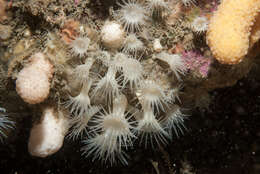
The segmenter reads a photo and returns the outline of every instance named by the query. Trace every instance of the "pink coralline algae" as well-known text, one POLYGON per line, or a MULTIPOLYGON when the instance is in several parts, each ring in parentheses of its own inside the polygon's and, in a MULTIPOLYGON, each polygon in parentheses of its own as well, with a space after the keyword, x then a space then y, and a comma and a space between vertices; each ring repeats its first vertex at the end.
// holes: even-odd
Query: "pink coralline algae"
POLYGON ((195 73, 197 75, 203 78, 206 78, 208 76, 209 68, 210 70, 211 59, 209 57, 205 57, 198 53, 199 52, 192 51, 182 52, 182 57, 186 65, 186 68, 191 71, 195 73))
POLYGON ((75 5, 79 5, 78 4, 80 0, 74 0, 75 5))

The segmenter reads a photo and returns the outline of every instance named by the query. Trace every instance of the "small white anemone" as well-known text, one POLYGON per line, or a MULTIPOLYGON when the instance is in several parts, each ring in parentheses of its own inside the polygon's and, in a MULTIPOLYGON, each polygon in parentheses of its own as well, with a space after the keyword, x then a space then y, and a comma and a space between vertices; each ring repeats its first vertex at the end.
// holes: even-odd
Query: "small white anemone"
POLYGON ((133 146, 132 139, 135 137, 131 130, 135 128, 131 125, 135 122, 128 121, 131 117, 126 118, 127 113, 125 112, 127 105, 127 100, 124 95, 120 95, 114 99, 113 104, 113 111, 108 113, 104 110, 99 116, 97 116, 92 122, 96 125, 92 127, 92 131, 96 133, 96 136, 93 138, 85 141, 88 145, 84 149, 88 157, 91 153, 94 154, 94 158, 101 159, 105 161, 110 160, 111 164, 114 163, 116 158, 120 160, 123 163, 128 164, 124 157, 124 153, 122 147, 126 147, 133 146), (100 132, 99 135, 95 132, 100 132))
POLYGON ((184 62, 181 56, 177 54, 171 54, 164 52, 162 52, 156 55, 156 57, 160 60, 166 62, 170 67, 170 68, 173 72, 179 81, 180 80, 181 80, 180 74, 184 75, 187 69, 187 67, 186 67, 184 62))
POLYGON ((186 6, 194 5, 196 1, 197 0, 181 0, 182 4, 184 4, 186 6))
POLYGON ((126 60, 128 59, 128 55, 124 53, 119 52, 115 54, 111 62, 110 61, 110 66, 111 66, 117 70, 118 71, 122 71, 122 70, 125 65, 126 60))
POLYGON ((179 97, 179 94, 182 87, 182 85, 179 85, 173 88, 168 90, 167 96, 168 98, 168 102, 171 103, 176 101, 176 98, 180 103, 181 101, 179 97))
POLYGON ((125 87, 128 82, 130 86, 130 89, 134 89, 132 88, 135 87, 139 86, 139 83, 143 77, 143 68, 140 62, 137 60, 133 58, 131 58, 126 54, 122 53, 118 53, 112 58, 114 59, 110 62, 111 66, 112 67, 118 71, 122 72, 122 75, 119 77, 120 81, 123 77, 122 86, 123 89, 125 87))
POLYGON ((140 27, 146 23, 147 16, 146 13, 146 9, 140 4, 135 0, 128 0, 128 2, 124 1, 123 0, 123 4, 117 4, 122 8, 118 11, 119 17, 119 21, 123 23, 124 25, 125 30, 129 31, 140 30, 140 27))
POLYGON ((186 130, 186 126, 184 124, 185 119, 187 119, 187 115, 186 115, 181 112, 181 108, 177 105, 173 105, 167 112, 166 116, 164 118, 161 122, 163 126, 164 126, 168 133, 169 133, 170 137, 172 137, 173 132, 175 133, 178 138, 179 136, 179 134, 184 134, 184 131, 182 130, 186 130))
POLYGON ((86 59, 85 63, 77 66, 74 70, 74 74, 77 79, 79 79, 79 80, 81 84, 82 85, 88 82, 89 81, 90 69, 92 66, 94 62, 94 59, 93 58, 90 58, 86 59))
POLYGON ((193 31, 198 33, 199 34, 204 32, 207 31, 209 22, 207 18, 203 16, 197 16, 191 23, 191 27, 193 31))
POLYGON ((123 74, 123 86, 125 86, 128 82, 130 86, 131 91, 134 87, 138 87, 140 83, 140 82, 143 78, 144 71, 143 67, 139 61, 133 58, 129 58, 125 60, 124 65, 122 70, 123 74))
POLYGON ((72 127, 69 134, 68 133, 67 137, 72 139, 75 140, 83 137, 83 135, 87 134, 87 127, 89 120, 102 108, 99 106, 91 106, 93 107, 89 107, 89 108, 86 112, 81 115, 74 116, 74 117, 70 119, 70 124, 72 127))
POLYGON ((113 114, 123 117, 127 116, 124 114, 128 105, 128 102, 126 96, 122 94, 120 94, 120 95, 114 98, 113 103, 113 114))
POLYGON ((10 120, 7 115, 6 113, 5 115, 6 110, 5 109, 0 107, 0 142, 3 142, 3 139, 7 137, 7 136, 6 132, 7 133, 9 129, 14 129, 14 125, 15 125, 14 121, 10 120))
POLYGON ((143 117, 142 119, 138 121, 138 124, 136 130, 138 130, 138 134, 142 137, 140 137, 141 139, 140 144, 143 143, 145 144, 145 148, 146 148, 151 145, 153 148, 154 146, 154 142, 152 141, 155 141, 156 145, 165 144, 167 144, 167 139, 169 139, 169 135, 168 134, 160 124, 158 120, 156 118, 151 107, 145 107, 147 108, 143 109, 143 117))
POLYGON ((165 0, 148 0, 146 3, 147 9, 149 9, 149 10, 152 14, 155 13, 159 14, 161 12, 168 9, 169 7, 168 1, 167 3, 165 0))
POLYGON ((164 89, 159 85, 153 81, 151 80, 146 80, 141 83, 139 88, 136 92, 136 95, 139 101, 142 105, 144 107, 148 107, 153 109, 151 110, 157 109, 158 112, 160 107, 163 111, 164 109, 163 104, 167 105, 168 98, 165 93, 164 89))
POLYGON ((143 50, 144 48, 143 42, 137 38, 135 34, 129 34, 126 38, 124 42, 123 51, 124 52, 130 54, 128 53, 132 53, 136 54, 139 51, 143 50))
POLYGON ((105 97, 106 100, 110 103, 113 98, 114 97, 118 95, 119 93, 120 86, 117 81, 116 76, 116 70, 111 66, 110 66, 105 76, 101 78, 100 79, 95 85, 92 95, 92 97, 96 97, 97 96, 101 97, 105 97))
POLYGON ((121 115, 111 112, 113 113, 107 113, 104 111, 105 113, 100 115, 93 120, 92 122, 98 125, 96 125, 92 127, 92 131, 101 131, 108 139, 106 143, 109 144, 109 148, 105 150, 110 151, 112 151, 116 149, 121 152, 122 146, 126 148, 133 145, 132 142, 132 137, 133 139, 135 137, 131 130, 135 128, 132 126, 133 122, 129 122, 129 118, 125 118, 125 114, 121 115))
POLYGON ((73 97, 70 96, 70 100, 65 103, 66 108, 71 106, 71 110, 70 108, 71 113, 75 113, 77 115, 82 115, 83 113, 87 113, 88 110, 91 106, 89 94, 89 90, 90 90, 92 84, 92 80, 89 80, 88 83, 84 83, 81 89, 81 91, 77 96, 73 97))
POLYGON ((93 161, 95 160, 99 160, 103 163, 105 163, 105 164, 109 162, 111 166, 118 161, 125 165, 129 164, 128 163, 127 160, 128 156, 127 155, 123 150, 119 151, 117 146, 113 146, 107 143, 110 142, 111 144, 112 139, 106 134, 99 134, 101 135, 96 134, 93 138, 88 138, 82 142, 86 145, 81 148, 81 151, 83 151, 83 156, 84 154, 86 158, 91 156, 93 157, 93 161))
POLYGON ((110 53, 107 51, 98 51, 95 53, 97 53, 95 57, 97 60, 101 61, 103 65, 108 67, 110 65, 111 57, 110 53))
POLYGON ((77 56, 82 57, 86 54, 90 43, 90 39, 86 36, 82 36, 84 37, 78 37, 74 40, 71 42, 70 46, 72 50, 73 53, 77 56))

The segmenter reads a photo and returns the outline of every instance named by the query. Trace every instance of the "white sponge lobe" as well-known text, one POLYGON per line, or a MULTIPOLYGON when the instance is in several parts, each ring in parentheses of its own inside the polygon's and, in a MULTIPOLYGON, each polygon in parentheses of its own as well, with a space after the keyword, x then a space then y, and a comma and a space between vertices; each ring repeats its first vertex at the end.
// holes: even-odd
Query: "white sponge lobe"
POLYGON ((61 111, 57 112, 52 108, 45 108, 45 109, 41 118, 41 122, 37 124, 34 124, 31 130, 30 135, 28 146, 29 153, 33 156, 41 157, 43 158, 53 154, 59 150, 62 147, 63 143, 64 137, 68 129, 68 120, 63 114, 61 111))

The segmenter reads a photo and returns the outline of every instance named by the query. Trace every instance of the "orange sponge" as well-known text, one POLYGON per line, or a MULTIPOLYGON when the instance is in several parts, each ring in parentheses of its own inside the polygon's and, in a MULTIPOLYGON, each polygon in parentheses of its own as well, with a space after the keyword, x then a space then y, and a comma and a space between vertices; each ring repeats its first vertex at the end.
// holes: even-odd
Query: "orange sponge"
POLYGON ((248 52, 251 32, 251 29, 255 21, 255 19, 260 9, 260 0, 222 0, 222 2, 219 6, 218 9, 213 16, 210 22, 207 34, 207 42, 212 52, 215 57, 220 63, 227 64, 236 64, 242 61, 242 60, 247 53, 248 52))

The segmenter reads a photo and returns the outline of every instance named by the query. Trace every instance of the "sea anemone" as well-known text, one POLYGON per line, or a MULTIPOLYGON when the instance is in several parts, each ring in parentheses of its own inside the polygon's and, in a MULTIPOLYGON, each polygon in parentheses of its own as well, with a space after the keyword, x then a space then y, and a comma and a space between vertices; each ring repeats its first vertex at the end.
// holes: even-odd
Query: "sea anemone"
POLYGON ((180 103, 181 101, 179 97, 179 94, 182 87, 182 85, 180 85, 178 86, 168 90, 167 97, 168 97, 168 101, 169 103, 177 101, 175 100, 177 99, 180 103))
POLYGON ((85 155, 86 158, 92 155, 93 157, 93 161, 95 160, 99 160, 103 162, 103 163, 107 163, 109 161, 111 166, 118 161, 119 161, 123 164, 127 165, 128 164, 127 160, 128 156, 127 155, 123 150, 119 151, 118 150, 118 146, 113 146, 108 144, 107 142, 111 142, 112 140, 106 134, 103 134, 99 135, 95 135, 94 138, 89 138, 85 140, 82 141, 84 145, 80 150, 84 152, 81 154, 85 155))
POLYGON ((160 60, 166 62, 170 67, 170 68, 173 72, 179 81, 180 79, 181 81, 180 75, 178 74, 180 74, 184 75, 186 71, 187 67, 186 69, 185 63, 180 55, 176 54, 171 54, 164 52, 162 52, 156 55, 156 57, 160 60))
POLYGON ((70 123, 72 126, 72 127, 69 134, 67 135, 68 137, 73 139, 74 140, 78 138, 82 138, 85 133, 86 135, 87 131, 87 125, 89 121, 101 108, 100 106, 91 106, 93 107, 89 107, 86 112, 80 115, 74 116, 74 117, 70 119, 70 123))
POLYGON ((140 62, 137 60, 133 58, 130 58, 129 55, 122 53, 118 52, 120 53, 116 53, 113 59, 110 63, 111 67, 112 67, 118 71, 123 73, 122 74, 119 78, 120 81, 123 77, 123 83, 122 87, 123 89, 128 82, 129 82, 130 86, 130 89, 133 89, 133 87, 137 87, 140 81, 143 77, 143 68, 140 62))
POLYGON ((14 125, 15 125, 14 121, 10 120, 7 115, 6 112, 6 110, 5 109, 0 107, 0 142, 3 142, 3 139, 7 137, 7 133, 9 129, 14 129, 14 125))
POLYGON ((92 80, 89 80, 88 83, 84 83, 81 89, 81 91, 77 96, 73 97, 70 96, 70 100, 65 103, 66 107, 72 106, 71 107, 71 113, 74 113, 78 115, 82 115, 83 113, 87 113, 89 108, 91 107, 90 99, 89 95, 89 91, 91 87, 92 83, 92 80))
POLYGON ((86 36, 82 37, 78 37, 73 40, 70 45, 71 48, 73 53, 77 56, 82 57, 86 54, 90 43, 90 39, 86 36))
POLYGON ((109 102, 111 102, 112 99, 119 94, 120 85, 118 83, 116 77, 116 70, 112 67, 110 66, 105 76, 101 78, 95 84, 95 85, 92 96, 94 97, 98 96, 103 97, 109 102))
POLYGON ((127 114, 125 112, 127 105, 127 100, 124 95, 120 95, 113 100, 113 111, 108 113, 104 110, 101 114, 91 121, 96 125, 91 129, 96 134, 94 138, 90 138, 84 141, 85 144, 87 144, 82 150, 89 156, 90 154, 94 154, 94 159, 104 160, 102 161, 105 162, 109 159, 110 163, 114 163, 116 158, 120 160, 122 163, 127 164, 124 153, 122 147, 126 148, 133 145, 131 139, 135 137, 131 130, 135 128, 132 125, 134 122, 129 121, 131 117, 126 118, 127 114), (100 131, 100 134, 96 133, 100 131))
POLYGON ((124 53, 119 52, 117 53, 113 56, 112 62, 111 60, 110 62, 110 66, 114 68, 115 69, 117 70, 115 71, 121 71, 125 65, 125 61, 128 59, 128 55, 124 53))
POLYGON ((189 6, 195 4, 196 0, 181 0, 182 4, 186 5, 184 6, 189 6))
POLYGON ((80 81, 81 85, 85 84, 86 82, 87 84, 90 79, 89 74, 90 76, 90 69, 92 66, 95 60, 92 58, 87 58, 84 64, 78 65, 74 70, 74 74, 76 78, 80 81))
POLYGON ((135 56, 137 52, 143 50, 144 50, 144 46, 142 41, 137 38, 135 34, 129 34, 126 38, 124 42, 123 51, 123 52, 128 53, 134 53, 135 56))
POLYGON ((170 137, 174 137, 172 135, 173 131, 175 133, 177 137, 179 137, 179 133, 184 134, 183 128, 184 129, 186 130, 186 126, 184 124, 184 120, 187 119, 187 115, 186 115, 181 112, 181 108, 177 105, 172 105, 170 109, 165 113, 167 113, 163 120, 161 122, 163 126, 164 126, 168 133, 169 133, 170 137))
POLYGON ((148 0, 146 4, 147 9, 149 9, 149 10, 153 15, 154 13, 159 14, 163 11, 169 8, 169 4, 164 0, 148 0))
POLYGON ((118 23, 114 21, 106 21, 104 25, 101 30, 101 39, 104 46, 111 49, 116 49, 121 48, 122 45, 124 41, 125 37, 125 33, 121 25, 118 23))
POLYGON ((98 61, 99 61, 104 65, 108 67, 110 65, 111 57, 110 53, 108 51, 104 51, 100 50, 98 51, 97 52, 97 53, 95 57, 98 61))
POLYGON ((123 86, 125 86, 128 82, 130 86, 130 89, 133 89, 134 87, 138 87, 140 82, 143 78, 144 70, 140 62, 137 60, 133 58, 128 58, 124 61, 124 65, 122 69, 123 75, 123 86))
POLYGON ((194 19, 191 23, 191 27, 194 32, 199 33, 199 34, 204 32, 207 31, 208 25, 209 22, 207 18, 203 16, 199 16, 195 18, 194 19))
POLYGON ((144 142, 146 149, 150 144, 153 148, 154 146, 154 142, 152 141, 155 141, 157 145, 164 144, 166 144, 169 137, 168 133, 167 133, 156 118, 155 116, 152 108, 144 106, 143 109, 143 117, 142 119, 138 121, 138 124, 136 130, 138 130, 138 134, 142 137, 141 138, 140 144, 144 142))
POLYGON ((92 127, 92 131, 102 131, 101 136, 107 137, 107 140, 104 142, 109 145, 107 151, 112 151, 116 150, 121 151, 121 148, 124 147, 132 146, 132 142, 131 138, 135 137, 133 133, 130 131, 133 129, 132 122, 129 122, 129 118, 125 118, 125 114, 123 112, 123 115, 118 115, 117 113, 111 112, 113 113, 108 113, 104 111, 104 114, 102 114, 96 118, 95 119, 95 120, 91 122, 96 123, 98 124, 92 127))
POLYGON ((123 4, 117 4, 122 8, 118 11, 119 17, 119 21, 123 23, 124 25, 125 30, 133 32, 135 30, 136 30, 140 31, 140 27, 146 23, 147 16, 146 13, 146 9, 140 4, 135 0, 128 0, 128 2, 124 1, 123 0, 123 4))
POLYGON ((137 97, 139 101, 142 105, 144 107, 152 108, 152 110, 157 109, 158 112, 160 107, 163 111, 164 109, 163 104, 167 105, 168 97, 167 97, 163 88, 155 82, 151 80, 144 80, 141 84, 140 82, 140 87, 137 89, 136 94, 137 97))

